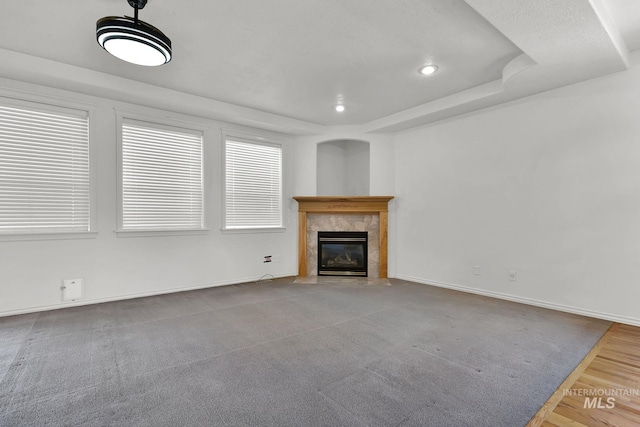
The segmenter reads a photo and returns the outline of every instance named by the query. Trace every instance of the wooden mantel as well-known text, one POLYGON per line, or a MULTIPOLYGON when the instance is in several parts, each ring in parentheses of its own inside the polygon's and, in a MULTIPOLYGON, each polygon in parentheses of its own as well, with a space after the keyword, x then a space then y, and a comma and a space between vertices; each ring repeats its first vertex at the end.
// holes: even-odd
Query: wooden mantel
POLYGON ((307 214, 369 214, 379 214, 379 245, 380 259, 379 278, 388 278, 388 202, 395 196, 297 196, 293 198, 299 203, 298 244, 299 276, 307 276, 307 214))

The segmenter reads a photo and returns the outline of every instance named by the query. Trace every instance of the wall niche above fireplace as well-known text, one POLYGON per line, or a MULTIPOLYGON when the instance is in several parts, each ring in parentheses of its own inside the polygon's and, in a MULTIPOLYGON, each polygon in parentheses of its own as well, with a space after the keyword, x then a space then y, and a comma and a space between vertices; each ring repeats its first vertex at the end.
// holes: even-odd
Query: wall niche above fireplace
POLYGON ((316 193, 320 196, 368 196, 370 192, 370 145, 367 141, 347 139, 324 142, 317 144, 316 185, 316 193))

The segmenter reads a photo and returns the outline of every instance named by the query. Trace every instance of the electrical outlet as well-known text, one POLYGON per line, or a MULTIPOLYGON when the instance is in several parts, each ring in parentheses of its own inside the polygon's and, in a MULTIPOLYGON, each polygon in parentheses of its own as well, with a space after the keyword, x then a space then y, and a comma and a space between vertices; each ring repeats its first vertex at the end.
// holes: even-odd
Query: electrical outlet
POLYGON ((509 270, 508 275, 510 281, 516 281, 517 279, 517 272, 514 270, 509 270))
POLYGON ((269 263, 273 262, 273 257, 271 255, 267 255, 263 257, 263 263, 269 263))
POLYGON ((481 266, 477 265, 476 264, 473 268, 473 274, 476 276, 480 276, 481 274, 481 266))

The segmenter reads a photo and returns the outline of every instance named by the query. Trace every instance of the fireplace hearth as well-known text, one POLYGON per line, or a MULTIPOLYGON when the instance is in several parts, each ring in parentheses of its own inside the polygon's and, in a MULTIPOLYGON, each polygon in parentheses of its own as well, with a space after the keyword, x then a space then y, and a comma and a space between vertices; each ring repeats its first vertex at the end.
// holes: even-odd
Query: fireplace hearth
POLYGON ((337 231, 318 231, 318 276, 351 276, 368 277, 368 232, 337 231))

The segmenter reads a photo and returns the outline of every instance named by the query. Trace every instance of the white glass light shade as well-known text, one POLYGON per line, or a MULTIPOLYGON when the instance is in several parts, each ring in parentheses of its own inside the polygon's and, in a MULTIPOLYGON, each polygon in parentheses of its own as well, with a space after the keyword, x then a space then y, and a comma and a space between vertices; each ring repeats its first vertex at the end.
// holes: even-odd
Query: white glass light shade
POLYGON ((159 30, 147 23, 127 17, 107 17, 100 19, 97 23, 97 41, 106 51, 122 60, 139 65, 148 66, 157 66, 162 65, 170 61, 172 56, 171 41, 159 30))

